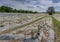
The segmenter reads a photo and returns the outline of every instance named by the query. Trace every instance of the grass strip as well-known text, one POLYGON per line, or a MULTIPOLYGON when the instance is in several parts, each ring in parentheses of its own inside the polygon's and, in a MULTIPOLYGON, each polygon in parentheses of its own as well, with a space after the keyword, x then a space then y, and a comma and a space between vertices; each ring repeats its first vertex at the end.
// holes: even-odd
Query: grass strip
POLYGON ((60 21, 59 21, 52 16, 53 26, 54 24, 54 29, 57 35, 60 35, 60 21))

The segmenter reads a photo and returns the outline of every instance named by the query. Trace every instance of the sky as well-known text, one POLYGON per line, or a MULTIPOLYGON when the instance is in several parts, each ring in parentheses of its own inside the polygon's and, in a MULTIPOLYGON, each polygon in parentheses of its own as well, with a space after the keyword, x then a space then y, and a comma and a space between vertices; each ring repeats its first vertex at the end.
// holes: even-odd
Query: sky
POLYGON ((18 9, 29 10, 41 12, 45 12, 48 8, 48 7, 53 6, 55 9, 55 11, 60 11, 60 0, 0 0, 0 6, 4 5, 7 6, 14 8, 15 9, 17 9, 20 10, 18 9))

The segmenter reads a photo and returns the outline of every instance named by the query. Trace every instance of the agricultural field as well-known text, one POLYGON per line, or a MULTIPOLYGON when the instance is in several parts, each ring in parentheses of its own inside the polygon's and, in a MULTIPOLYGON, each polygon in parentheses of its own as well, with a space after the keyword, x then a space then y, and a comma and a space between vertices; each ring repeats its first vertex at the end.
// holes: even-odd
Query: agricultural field
POLYGON ((16 27, 17 26, 22 26, 20 25, 26 24, 35 20, 39 18, 45 16, 41 14, 36 15, 38 14, 33 15, 35 14, 24 14, 12 15, 13 14, 6 16, 4 16, 5 14, 2 16, 0 16, 0 25, 4 25, 4 29, 2 31, 7 29, 16 27))
MULTIPOLYGON (((14 39, 15 40, 15 39, 19 39, 22 40, 23 42, 28 42, 29 41, 29 42, 32 42, 33 41, 33 42, 38 42, 39 41, 39 39, 42 39, 43 36, 46 39, 46 41, 53 42, 55 41, 55 42, 59 42, 60 36, 59 36, 60 34, 59 31, 60 31, 59 27, 60 28, 59 24, 60 25, 60 17, 59 17, 60 16, 59 14, 55 14, 51 16, 47 14, 41 14, 41 13, 40 14, 22 14, 22 13, 0 13, 0 40, 11 40, 11 39, 14 39), (38 33, 40 34, 40 36, 37 36, 38 33), (30 39, 34 37, 35 40, 32 39, 30 39), (48 32, 50 32, 48 33, 48 32), (39 37, 37 38, 37 37, 39 37), (48 39, 48 38, 50 38, 48 39), (51 40, 51 39, 53 39, 51 40), (56 39, 54 40, 54 39, 56 39), (46 31, 45 31, 46 30, 46 31), (45 33, 45 34, 44 34, 45 33), (49 33, 50 33, 50 34, 49 33), (49 37, 48 37, 49 36, 49 37), (59 38, 58 38, 59 37, 59 38), (26 41, 25 41, 26 40, 26 41)), ((43 41, 42 42, 43 42, 43 41)))
POLYGON ((33 29, 37 29, 38 23, 39 25, 40 19, 41 19, 47 16, 44 14, 5 14, 7 13, 3 14, 5 13, 1 14, 0 12, 0 35, 8 35, 19 38, 24 37, 24 31, 33 29), (20 37, 20 35, 21 35, 21 36, 20 37))

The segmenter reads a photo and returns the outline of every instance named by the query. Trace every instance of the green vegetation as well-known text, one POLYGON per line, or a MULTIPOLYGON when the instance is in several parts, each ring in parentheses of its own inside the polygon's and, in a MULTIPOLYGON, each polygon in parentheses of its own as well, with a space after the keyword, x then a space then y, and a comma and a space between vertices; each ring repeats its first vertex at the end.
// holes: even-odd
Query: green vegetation
POLYGON ((60 21, 59 21, 53 17, 52 17, 54 28, 55 31, 57 35, 60 35, 60 21))
POLYGON ((5 6, 1 6, 0 8, 0 12, 4 12, 13 13, 39 13, 37 11, 33 12, 34 11, 24 10, 20 10, 14 9, 10 7, 5 6))
POLYGON ((48 7, 47 12, 48 13, 50 14, 48 15, 53 15, 51 14, 55 13, 54 7, 48 7))

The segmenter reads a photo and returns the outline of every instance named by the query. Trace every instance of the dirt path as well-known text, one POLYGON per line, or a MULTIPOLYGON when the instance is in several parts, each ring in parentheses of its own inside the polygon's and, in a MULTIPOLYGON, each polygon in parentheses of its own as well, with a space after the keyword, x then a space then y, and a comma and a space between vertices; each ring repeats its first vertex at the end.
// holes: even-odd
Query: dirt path
POLYGON ((53 28, 52 19, 49 15, 48 17, 46 17, 45 21, 44 25, 45 24, 41 30, 40 29, 40 33, 39 40, 42 42, 54 42, 54 32, 53 28))

